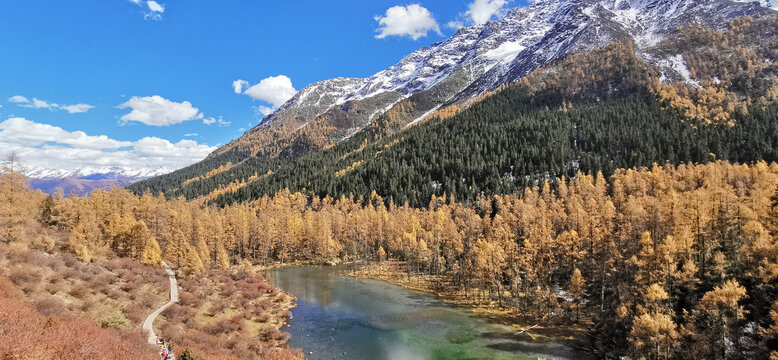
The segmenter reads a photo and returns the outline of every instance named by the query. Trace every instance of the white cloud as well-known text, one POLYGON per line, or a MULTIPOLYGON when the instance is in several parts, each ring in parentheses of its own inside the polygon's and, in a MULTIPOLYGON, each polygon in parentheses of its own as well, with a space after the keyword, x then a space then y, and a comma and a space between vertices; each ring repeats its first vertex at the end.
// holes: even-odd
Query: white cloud
POLYGON ((263 115, 263 116, 267 116, 271 114, 275 111, 275 109, 270 107, 264 106, 257 106, 255 109, 256 112, 263 115))
POLYGON ((249 82, 241 79, 235 80, 233 84, 234 93, 247 95, 256 100, 263 101, 272 105, 272 107, 262 105, 254 108, 259 112, 266 116, 282 105, 296 94, 297 92, 293 86, 290 78, 284 75, 266 78, 251 87, 249 82))
POLYGON ((446 25, 447 28, 454 30, 458 30, 461 28, 465 27, 465 25, 463 21, 461 20, 451 20, 453 21, 449 21, 446 25))
POLYGON ((200 135, 197 133, 188 133, 183 136, 185 137, 196 137, 200 135))
POLYGON ((16 95, 8 99, 9 102, 14 103, 21 104, 28 103, 31 101, 24 96, 16 95))
POLYGON ((231 122, 223 120, 220 116, 218 120, 213 117, 209 117, 211 118, 203 118, 203 124, 207 125, 211 126, 209 125, 217 124, 217 126, 222 127, 230 126, 231 122))
POLYGON ((72 114, 77 113, 84 113, 94 108, 94 106, 86 104, 64 105, 60 105, 56 103, 51 103, 47 101, 34 98, 30 100, 24 96, 16 95, 8 99, 9 102, 14 103, 22 107, 38 109, 59 110, 64 110, 72 114))
POLYGON ((46 101, 35 98, 33 98, 32 103, 20 105, 20 106, 38 109, 46 109, 53 110, 60 107, 59 106, 59 105, 55 103, 49 103, 46 101))
POLYGON ((30 121, 23 118, 10 118, 0 124, 0 130, 2 130, 0 137, 0 141, 8 140, 8 137, 13 138, 15 141, 33 146, 38 146, 48 142, 56 142, 62 144, 70 145, 74 147, 99 150, 104 149, 114 149, 128 146, 132 143, 113 140, 104 135, 98 136, 89 136, 80 131, 68 132, 60 128, 46 124, 41 124, 30 121))
POLYGON ((155 1, 151 0, 147 1, 147 5, 150 11, 153 12, 160 13, 164 13, 165 9, 164 6, 155 1))
POLYGON ((103 135, 91 136, 79 131, 70 132, 55 126, 35 122, 22 118, 10 118, 0 123, 0 150, 17 153, 25 166, 54 169, 73 170, 85 167, 122 167, 135 170, 145 169, 154 170, 162 168, 169 172, 203 159, 216 148, 190 140, 182 140, 176 143, 156 137, 145 137, 136 141, 119 141, 103 135))
POLYGON ((64 105, 60 107, 62 109, 72 114, 77 113, 83 113, 88 111, 95 107, 94 106, 86 104, 76 104, 74 105, 64 105))
POLYGON ((163 14, 165 10, 165 6, 156 1, 152 0, 128 0, 131 2, 141 7, 143 11, 145 20, 153 20, 157 21, 161 20, 163 14))
POLYGON ((293 87, 291 79, 283 74, 275 77, 269 77, 262 80, 259 83, 247 88, 244 93, 256 100, 266 101, 276 107, 283 105, 288 100, 295 95, 297 91, 293 87))
POLYGON ((433 17, 429 10, 417 4, 412 4, 407 6, 395 6, 387 9, 384 16, 377 16, 373 18, 379 23, 378 34, 374 37, 381 39, 390 36, 408 36, 415 40, 426 36, 429 31, 434 31, 441 36, 440 29, 438 23, 433 17))
POLYGON ((505 5, 507 4, 507 0, 474 0, 474 2, 469 5, 466 15, 470 17, 472 21, 475 25, 479 25, 485 23, 490 20, 493 16, 501 14, 505 5))
POLYGON ((239 79, 234 81, 232 87, 233 85, 234 93, 239 94, 243 93, 243 89, 249 87, 249 82, 245 80, 239 79))
POLYGON ((195 119, 201 119, 205 116, 187 100, 180 103, 166 99, 158 95, 147 97, 141 97, 135 96, 117 108, 122 109, 131 108, 131 112, 121 117, 121 120, 126 123, 132 121, 140 122, 152 126, 168 126, 195 119))

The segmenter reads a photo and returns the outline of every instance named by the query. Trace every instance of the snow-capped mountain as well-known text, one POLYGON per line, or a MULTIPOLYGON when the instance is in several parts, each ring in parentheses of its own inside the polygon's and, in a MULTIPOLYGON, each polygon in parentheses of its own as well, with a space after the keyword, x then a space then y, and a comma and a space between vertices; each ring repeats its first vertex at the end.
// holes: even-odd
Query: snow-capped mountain
POLYGON ((442 106, 457 102, 465 102, 483 93, 519 79, 536 69, 563 57, 572 51, 587 51, 616 40, 633 42, 640 56, 649 63, 656 64, 676 77, 686 68, 673 59, 658 58, 650 52, 652 47, 683 25, 696 23, 722 30, 732 18, 769 12, 778 7, 778 0, 764 0, 757 2, 713 0, 536 0, 530 6, 512 10, 503 19, 461 29, 449 39, 415 51, 395 65, 368 78, 339 78, 315 83, 302 90, 247 134, 275 127, 301 128, 321 117, 339 129, 334 141, 342 140, 359 130, 402 100, 411 97, 424 97, 426 101, 417 101, 427 106, 416 106, 409 123, 417 122, 442 106), (337 121, 339 113, 348 113, 348 127, 337 121))
POLYGON ((118 178, 143 179, 160 175, 170 172, 170 171, 162 168, 156 169, 137 169, 125 167, 84 167, 76 169, 53 169, 41 167, 27 167, 22 172, 29 178, 50 180, 52 179, 75 178, 118 178))
POLYGON ((138 181, 165 174, 171 171, 162 168, 158 169, 136 169, 121 167, 85 167, 77 169, 54 169, 39 167, 26 167, 20 170, 27 178, 31 188, 43 191, 45 193, 53 194, 57 188, 61 188, 66 195, 73 194, 80 196, 86 195, 96 189, 107 189, 114 185, 123 187, 128 186, 138 181))

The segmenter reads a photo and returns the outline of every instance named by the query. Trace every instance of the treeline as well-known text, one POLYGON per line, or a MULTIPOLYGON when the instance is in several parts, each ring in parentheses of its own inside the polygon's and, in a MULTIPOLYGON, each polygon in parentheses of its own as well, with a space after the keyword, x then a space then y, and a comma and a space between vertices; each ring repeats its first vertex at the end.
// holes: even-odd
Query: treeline
POLYGON ((654 166, 650 169, 616 170, 610 178, 579 173, 573 178, 526 189, 515 195, 480 196, 468 203, 435 196, 425 208, 394 205, 374 193, 367 201, 352 197, 328 198, 285 191, 255 201, 219 208, 147 194, 138 197, 125 190, 95 191, 89 198, 50 198, 30 206, 40 209, 40 222, 70 230, 69 248, 86 260, 91 253, 110 252, 151 262, 163 257, 186 273, 197 274, 210 267, 230 267, 245 262, 261 264, 278 261, 394 258, 405 262, 408 275, 431 274, 470 297, 498 302, 530 318, 553 324, 579 323, 592 331, 598 357, 741 359, 766 358, 777 347, 778 323, 778 165, 759 162, 751 166, 718 161, 702 165, 654 166))

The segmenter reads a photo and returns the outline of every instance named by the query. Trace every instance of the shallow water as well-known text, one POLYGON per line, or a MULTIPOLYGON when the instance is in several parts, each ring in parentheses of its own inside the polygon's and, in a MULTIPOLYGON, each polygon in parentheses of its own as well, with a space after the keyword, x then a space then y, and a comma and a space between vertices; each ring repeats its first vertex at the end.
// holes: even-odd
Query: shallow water
POLYGON ((300 267, 285 267, 269 271, 269 275, 275 286, 298 297, 298 307, 292 310, 293 318, 284 330, 292 335, 288 344, 304 351, 307 359, 400 359, 404 360, 425 359, 523 359, 527 358, 574 359, 578 357, 572 349, 557 343, 539 343, 518 339, 513 328, 497 323, 461 308, 443 302, 433 295, 408 289, 382 281, 352 278, 339 275, 342 267, 304 266, 300 267))

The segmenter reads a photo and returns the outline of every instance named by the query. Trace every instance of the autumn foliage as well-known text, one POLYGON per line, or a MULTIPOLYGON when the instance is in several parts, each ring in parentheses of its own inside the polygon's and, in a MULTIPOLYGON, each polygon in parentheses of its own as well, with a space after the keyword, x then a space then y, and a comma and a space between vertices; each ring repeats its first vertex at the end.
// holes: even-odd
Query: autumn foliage
POLYGON ((146 343, 143 336, 128 336, 116 330, 100 328, 90 320, 71 315, 45 315, 41 313, 24 300, 24 295, 15 285, 6 279, 0 277, 0 359, 74 359, 156 359, 155 349, 146 343))
MULTIPOLYGON (((169 323, 161 331, 193 348, 198 344, 186 341, 188 328, 204 342, 220 333, 243 333, 249 323, 261 324, 279 315, 273 303, 278 296, 260 280, 239 277, 227 282, 208 269, 241 269, 251 265, 293 261, 376 260, 387 258, 402 261, 406 275, 436 282, 475 302, 513 310, 519 319, 559 326, 576 324, 590 329, 597 351, 637 358, 734 358, 737 353, 759 358, 769 353, 771 342, 776 340, 775 312, 778 274, 778 208, 774 205, 778 181, 778 165, 759 162, 748 166, 719 162, 702 165, 659 166, 619 170, 611 177, 578 173, 574 179, 543 183, 514 195, 481 196, 475 202, 461 203, 452 198, 434 197, 425 209, 396 205, 374 193, 367 202, 349 197, 332 199, 285 191, 256 201, 220 208, 147 194, 139 197, 124 190, 96 191, 88 198, 57 198, 48 203, 35 194, 28 198, 51 206, 51 226, 67 229, 79 235, 79 244, 93 253, 109 253, 139 259, 158 254, 152 238, 159 246, 162 258, 180 269, 182 274, 208 274, 214 285, 201 289, 190 283, 192 299, 184 297, 177 319, 189 319, 186 324, 169 323), (236 302, 248 311, 234 312, 236 302)), ((270 329, 257 335, 267 343, 282 340, 283 336, 270 329)), ((261 348, 240 348, 241 353, 261 355, 261 348)), ((23 287, 27 274, 11 274, 23 287)))

